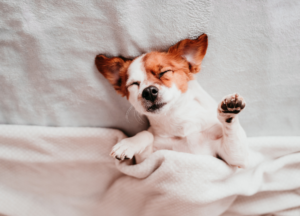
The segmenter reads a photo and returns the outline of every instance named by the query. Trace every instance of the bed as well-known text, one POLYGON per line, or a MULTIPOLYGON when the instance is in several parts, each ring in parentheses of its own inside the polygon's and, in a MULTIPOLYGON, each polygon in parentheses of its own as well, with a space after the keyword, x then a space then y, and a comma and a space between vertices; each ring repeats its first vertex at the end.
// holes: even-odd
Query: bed
POLYGON ((228 0, 222 1, 212 0, 136 1, 132 0, 118 1, 30 1, 0 0, 0 124, 0 215, 19 216, 51 215, 62 216, 103 216, 128 215, 132 216, 203 215, 300 215, 300 210, 300 59, 300 2, 295 0, 239 1, 228 0), (134 166, 117 162, 109 156, 110 148, 124 137, 131 136, 148 127, 147 120, 134 111, 126 99, 118 95, 94 65, 94 58, 99 53, 113 56, 120 55, 131 58, 153 50, 163 50, 183 39, 196 37, 206 32, 209 41, 208 50, 197 78, 201 86, 218 101, 227 94, 238 92, 246 98, 247 106, 240 116, 240 121, 248 136, 252 160, 251 168, 244 170, 234 170, 215 158, 168 151, 158 151, 144 163, 134 166))

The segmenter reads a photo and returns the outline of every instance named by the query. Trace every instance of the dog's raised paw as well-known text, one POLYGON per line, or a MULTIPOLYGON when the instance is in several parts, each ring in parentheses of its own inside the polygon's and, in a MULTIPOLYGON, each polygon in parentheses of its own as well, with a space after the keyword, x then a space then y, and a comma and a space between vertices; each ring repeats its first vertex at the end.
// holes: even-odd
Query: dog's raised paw
POLYGON ((237 114, 245 108, 246 104, 245 100, 239 94, 235 93, 233 94, 227 95, 221 102, 219 105, 218 109, 219 113, 226 113, 233 114, 237 114))

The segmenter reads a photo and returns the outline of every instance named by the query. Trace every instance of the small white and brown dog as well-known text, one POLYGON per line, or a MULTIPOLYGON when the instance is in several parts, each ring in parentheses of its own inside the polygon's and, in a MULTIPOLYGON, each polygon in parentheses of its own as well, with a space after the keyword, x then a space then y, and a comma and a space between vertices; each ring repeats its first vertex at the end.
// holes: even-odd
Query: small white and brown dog
POLYGON ((126 97, 136 110, 147 117, 150 123, 149 130, 141 132, 132 137, 123 139, 112 148, 111 156, 120 160, 131 159, 135 156, 136 163, 140 163, 153 152, 162 149, 166 149, 195 154, 211 155, 222 159, 231 166, 246 167, 248 155, 247 137, 238 120, 238 114, 246 106, 243 98, 237 94, 232 94, 225 97, 218 105, 210 95, 207 94, 194 79, 194 75, 200 71, 201 63, 205 55, 208 43, 207 35, 203 34, 194 40, 186 39, 181 41, 169 48, 168 52, 150 52, 142 55, 132 60, 118 57, 109 58, 103 55, 97 55, 95 61, 97 68, 112 85, 119 94, 126 97))

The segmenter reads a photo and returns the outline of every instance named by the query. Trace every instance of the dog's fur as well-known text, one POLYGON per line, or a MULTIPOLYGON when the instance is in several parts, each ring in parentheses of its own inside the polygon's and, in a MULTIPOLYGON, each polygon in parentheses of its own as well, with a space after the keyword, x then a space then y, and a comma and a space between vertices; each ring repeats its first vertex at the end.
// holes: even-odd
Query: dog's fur
POLYGON ((200 71, 202 61, 205 55, 208 43, 207 36, 203 34, 194 40, 186 39, 177 43, 166 52, 149 52, 132 60, 118 57, 109 58, 103 55, 96 56, 95 62, 98 69, 108 80, 119 94, 126 96, 129 101, 138 112, 148 117, 150 124, 148 131, 143 131, 132 137, 124 139, 113 147, 111 156, 120 160, 136 158, 136 162, 140 163, 153 152, 160 149, 167 149, 196 154, 206 154, 221 158, 231 166, 245 167, 247 163, 248 148, 246 142, 246 135, 238 120, 238 113, 246 106, 243 98, 237 94, 228 95, 218 105, 200 86, 194 79, 194 75, 200 71))

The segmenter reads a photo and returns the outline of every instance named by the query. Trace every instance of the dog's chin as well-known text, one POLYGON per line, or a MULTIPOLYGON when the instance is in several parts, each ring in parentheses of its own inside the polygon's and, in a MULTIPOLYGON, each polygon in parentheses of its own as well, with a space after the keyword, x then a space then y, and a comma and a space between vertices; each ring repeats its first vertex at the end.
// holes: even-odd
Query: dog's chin
POLYGON ((160 112, 166 104, 167 103, 154 103, 149 106, 145 107, 146 112, 149 114, 151 113, 152 114, 156 114, 160 113, 160 112))

